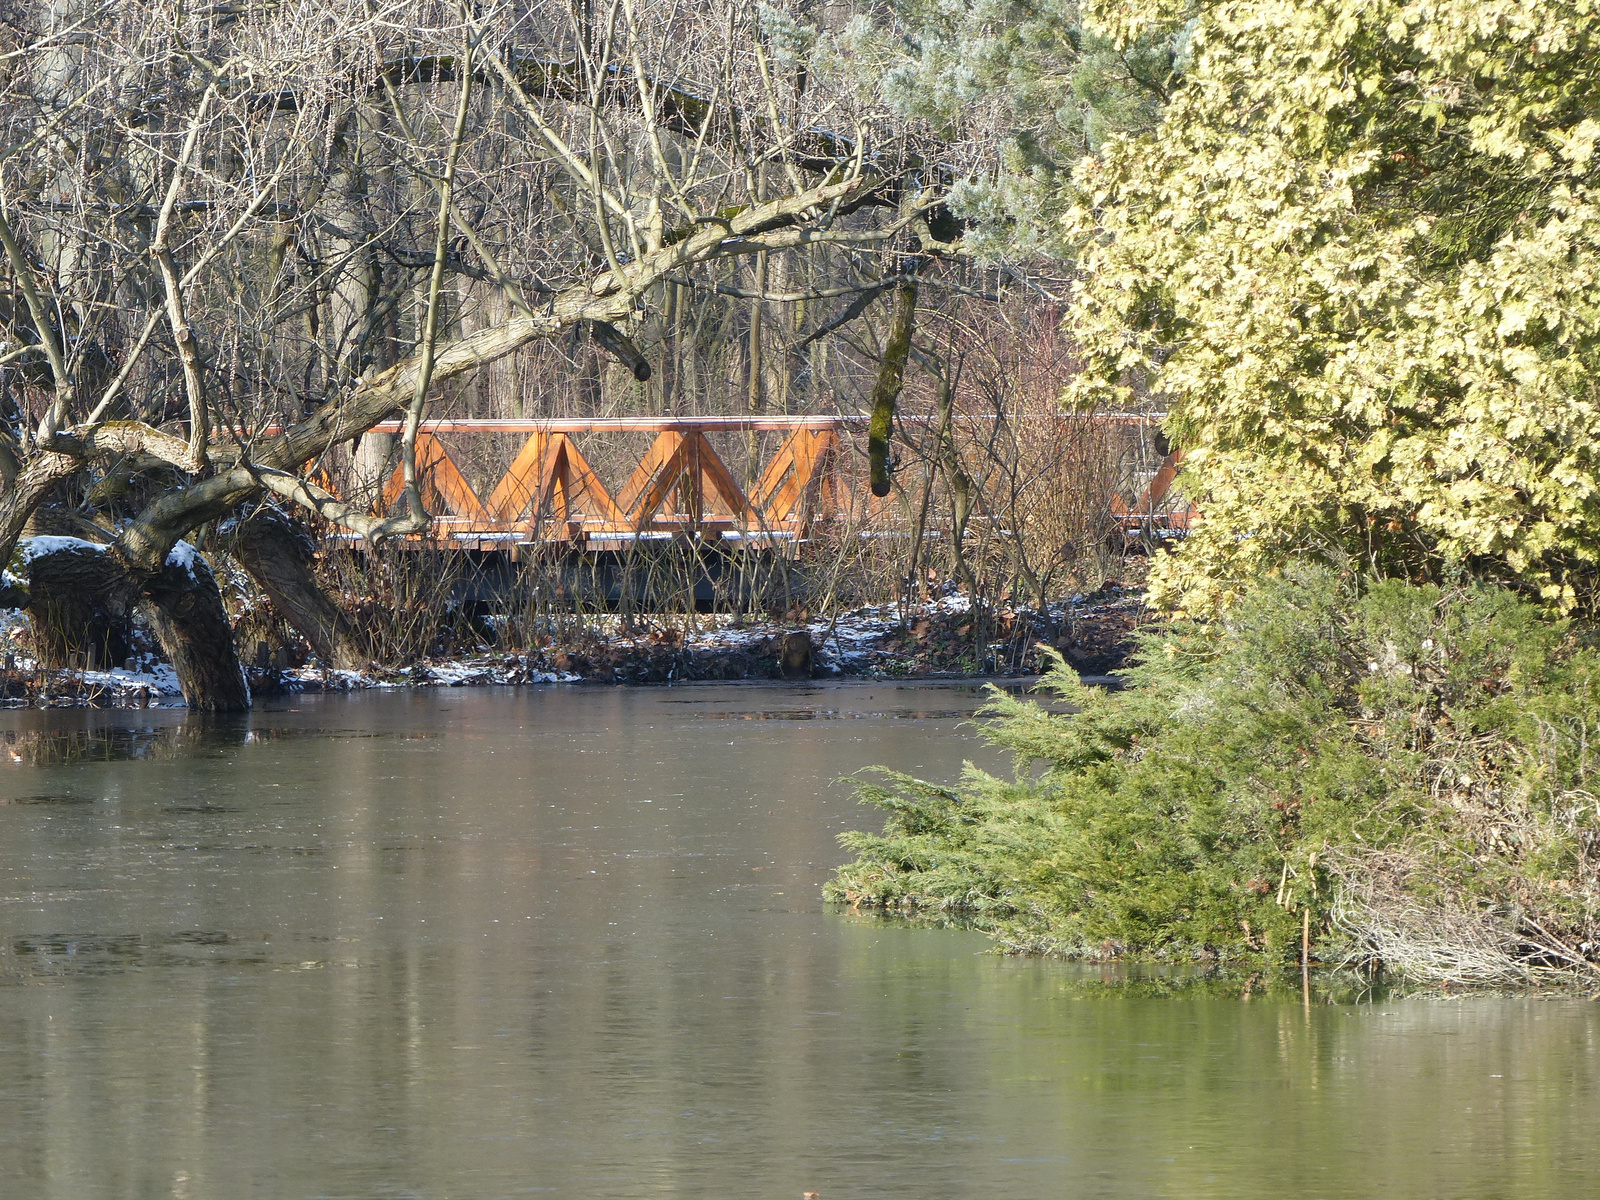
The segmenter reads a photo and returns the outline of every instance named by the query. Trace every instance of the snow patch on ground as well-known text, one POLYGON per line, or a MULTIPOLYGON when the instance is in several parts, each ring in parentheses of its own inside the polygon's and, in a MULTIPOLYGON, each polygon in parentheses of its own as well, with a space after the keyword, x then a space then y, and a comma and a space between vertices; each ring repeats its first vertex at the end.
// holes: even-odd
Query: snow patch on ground
POLYGON ((83 679, 86 684, 96 684, 114 688, 121 692, 136 692, 141 689, 146 689, 154 696, 181 697, 181 690, 175 670, 168 663, 157 662, 141 670, 128 670, 120 668, 103 671, 91 671, 71 672, 83 679))
POLYGON ((290 669, 277 674, 290 690, 335 691, 427 686, 474 686, 576 682, 582 677, 572 673, 540 669, 526 656, 501 654, 458 659, 428 659, 396 672, 336 670, 313 665, 290 669))
MULTIPOLYGON (((156 663, 143 670, 94 670, 62 669, 49 672, 38 695, 30 697, 12 697, 0 700, 0 707, 165 707, 182 706, 182 696, 175 671, 167 663, 156 663)), ((17 673, 37 677, 37 666, 32 659, 17 659, 17 673)))

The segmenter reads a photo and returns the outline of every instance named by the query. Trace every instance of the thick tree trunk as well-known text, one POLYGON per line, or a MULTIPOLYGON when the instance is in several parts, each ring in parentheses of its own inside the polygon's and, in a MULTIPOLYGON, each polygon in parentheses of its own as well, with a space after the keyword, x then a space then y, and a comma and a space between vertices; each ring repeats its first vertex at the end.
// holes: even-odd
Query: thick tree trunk
POLYGON ((276 610, 309 642, 323 663, 345 670, 360 670, 370 659, 354 625, 321 589, 309 568, 314 548, 307 533, 294 521, 274 509, 263 507, 235 527, 234 555, 267 594, 276 610))
POLYGON ((38 553, 38 543, 27 543, 29 552, 24 563, 29 609, 37 658, 46 669, 69 666, 72 654, 94 646, 106 662, 113 662, 128 646, 135 596, 126 572, 106 548, 67 538, 56 538, 51 541, 57 547, 46 553, 38 553))
POLYGON ((251 708, 251 696, 216 580, 204 557, 183 542, 172 553, 162 571, 145 581, 140 611, 155 632, 163 650, 176 671, 186 703, 192 710, 212 712, 243 712, 251 708))
POLYGON ((375 511, 380 507, 379 503, 385 482, 393 467, 394 435, 368 432, 359 439, 353 458, 353 480, 354 492, 350 499, 355 503, 365 505, 375 511))
POLYGON ((231 712, 249 710, 250 696, 215 577, 203 557, 185 544, 174 551, 160 571, 153 574, 131 572, 113 549, 60 538, 46 549, 32 543, 26 564, 30 613, 45 661, 63 662, 71 651, 99 642, 111 648, 109 639, 125 628, 135 606, 152 627, 175 670, 187 704, 197 711, 231 712))

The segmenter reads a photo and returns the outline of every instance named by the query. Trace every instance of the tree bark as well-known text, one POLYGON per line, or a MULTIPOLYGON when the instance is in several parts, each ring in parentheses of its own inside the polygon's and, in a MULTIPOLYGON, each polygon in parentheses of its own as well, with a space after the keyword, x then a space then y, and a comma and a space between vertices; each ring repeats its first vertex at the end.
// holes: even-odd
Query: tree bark
POLYGON ((17 543, 35 511, 57 485, 80 470, 82 465, 76 458, 63 454, 40 451, 29 458, 7 488, 0 495, 0 565, 9 561, 17 543))
POLYGON ((359 670, 371 660, 357 631, 344 612, 322 590, 310 569, 314 548, 309 536, 299 524, 273 508, 265 507, 237 523, 233 553, 270 599, 275 609, 308 641, 322 662, 342 670, 359 670))
POLYGON ((45 661, 63 662, 71 651, 108 639, 125 627, 136 606, 151 626, 176 673, 187 705, 196 711, 229 712, 249 710, 250 696, 216 580, 203 556, 183 546, 155 573, 132 571, 114 549, 68 543, 53 551, 36 555, 27 564, 29 609, 45 661))
POLYGON ((33 557, 27 564, 27 605, 33 630, 35 650, 40 666, 51 669, 69 666, 72 654, 93 646, 111 662, 129 645, 134 598, 125 571, 105 548, 67 544, 54 552, 33 557))
POLYGON ((652 376, 652 368, 635 343, 612 324, 605 321, 596 320, 588 322, 591 334, 597 344, 617 360, 628 367, 637 381, 646 383, 652 376))
POLYGON ((173 554, 160 572, 145 581, 140 609, 175 669, 187 705, 192 710, 210 712, 243 712, 251 708, 251 696, 219 589, 209 565, 197 551, 173 554))
POLYGON ((879 497, 887 496, 891 489, 891 471, 889 446, 896 403, 902 388, 904 371, 909 354, 918 291, 915 282, 907 281, 899 286, 896 304, 873 393, 869 435, 870 486, 872 494, 879 497))

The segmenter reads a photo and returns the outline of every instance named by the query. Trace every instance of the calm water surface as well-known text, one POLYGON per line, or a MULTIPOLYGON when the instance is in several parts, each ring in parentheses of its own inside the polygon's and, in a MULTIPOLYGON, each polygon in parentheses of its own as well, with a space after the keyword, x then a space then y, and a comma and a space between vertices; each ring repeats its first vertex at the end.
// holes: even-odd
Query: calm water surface
POLYGON ((993 957, 975 934, 908 929, 822 907, 818 888, 841 858, 836 833, 879 823, 833 780, 875 761, 945 779, 967 758, 999 765, 960 723, 977 694, 958 687, 843 686, 450 691, 297 700, 209 726, 178 713, 0 713, 0 1194, 9 1197, 574 1197, 837 1198, 1304 1197, 1571 1197, 1600 1195, 1600 1005, 1497 999, 1304 1006, 1291 1000, 1140 999, 1101 990, 1093 969, 993 957))

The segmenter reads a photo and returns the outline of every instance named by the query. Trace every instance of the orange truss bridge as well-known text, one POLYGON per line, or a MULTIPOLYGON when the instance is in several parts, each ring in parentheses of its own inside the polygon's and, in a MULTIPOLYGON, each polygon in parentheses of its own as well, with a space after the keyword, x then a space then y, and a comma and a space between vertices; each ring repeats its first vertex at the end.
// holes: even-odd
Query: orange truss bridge
MULTIPOLYGON (((880 503, 866 495, 845 452, 850 432, 864 430, 866 416, 827 415, 498 419, 441 419, 424 423, 417 442, 417 462, 427 508, 437 516, 427 537, 402 539, 403 544, 501 551, 537 543, 609 549, 643 538, 690 534, 770 545, 806 538, 815 524, 859 515, 863 505, 876 514, 880 503), (510 465, 492 486, 475 488, 443 440, 511 434, 523 440, 510 465), (650 446, 618 488, 609 487, 578 445, 582 434, 654 434, 650 446), (709 433, 779 433, 783 437, 748 489, 739 482, 708 439, 709 433)), ((1186 531, 1196 513, 1172 491, 1183 452, 1168 454, 1131 504, 1120 495, 1109 498, 1111 517, 1131 533, 1156 527, 1171 531, 1186 531)), ((387 512, 399 501, 404 485, 397 466, 389 474, 373 506, 387 512)), ((317 480, 336 494, 354 494, 325 471, 317 480)), ((1110 413, 1104 419, 1120 423, 1149 423, 1150 417, 1110 413)), ((398 435, 400 422, 384 422, 371 432, 398 435)))
POLYGON ((1158 530, 1178 534, 1186 534, 1200 514, 1193 504, 1175 497, 1173 490, 1184 456, 1182 449, 1172 449, 1167 452, 1153 476, 1147 482, 1138 498, 1130 505, 1119 496, 1112 497, 1111 516, 1129 533, 1158 530))
MULTIPOLYGON (((417 464, 429 510, 437 515, 428 542, 484 550, 534 543, 567 543, 602 548, 641 538, 695 532, 705 537, 736 537, 766 543, 804 538, 813 522, 838 519, 849 506, 849 495, 836 470, 842 431, 866 419, 841 416, 519 419, 445 419, 425 423, 417 438, 417 464), (484 494, 474 489, 441 436, 511 434, 526 438, 507 470, 484 494), (580 449, 577 434, 654 433, 654 441, 618 490, 610 489, 580 449), (707 439, 708 433, 778 432, 786 435, 747 492, 707 439)), ((404 484, 397 466, 382 487, 381 504, 385 512, 399 500, 404 484)), ((399 422, 385 422, 372 432, 398 434, 399 422)))

